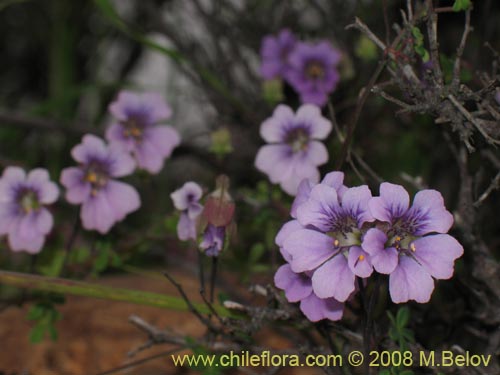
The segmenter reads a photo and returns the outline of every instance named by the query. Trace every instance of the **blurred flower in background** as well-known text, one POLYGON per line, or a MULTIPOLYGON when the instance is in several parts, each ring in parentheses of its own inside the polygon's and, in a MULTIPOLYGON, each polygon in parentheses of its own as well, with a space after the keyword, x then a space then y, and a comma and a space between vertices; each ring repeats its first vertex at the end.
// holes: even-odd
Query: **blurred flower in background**
POLYGON ((135 163, 132 157, 124 150, 116 145, 106 145, 103 140, 93 135, 85 135, 81 143, 75 146, 71 152, 74 159, 80 163, 80 167, 70 167, 63 170, 61 176, 61 182, 66 188, 66 199, 73 204, 82 204, 80 215, 84 228, 88 230, 96 230, 103 234, 108 232, 115 223, 124 219, 126 215, 138 209, 141 204, 139 195, 133 186, 115 180, 114 178, 123 177, 131 174, 135 168, 135 163))
POLYGON ((203 207, 199 202, 202 196, 202 189, 196 182, 186 182, 181 188, 175 191, 170 195, 174 204, 174 207, 181 212, 181 213, 177 227, 177 232, 179 239, 184 241, 190 239, 196 240, 197 236, 196 229, 196 224, 198 216, 202 213, 203 207))
POLYGON ((59 195, 59 190, 56 184, 51 181, 48 172, 44 169, 34 169, 26 175, 25 171, 18 167, 8 167, 4 171, 0 181, 0 235, 8 235, 8 241, 10 248, 14 251, 26 251, 32 254, 39 252, 44 244, 46 236, 53 227, 53 217, 45 206, 54 203, 59 195))
POLYGON ((262 77, 268 80, 276 78, 286 78, 289 69, 288 56, 294 48, 296 43, 296 37, 289 29, 282 29, 277 36, 268 35, 263 38, 260 51, 261 57, 261 65, 260 70, 262 77))
POLYGON ((260 133, 263 139, 270 144, 261 147, 256 157, 255 164, 257 169, 267 174, 272 183, 279 184, 284 191, 291 195, 295 195, 301 181, 305 178, 317 184, 320 177, 318 167, 328 161, 328 152, 324 144, 319 141, 327 138, 332 128, 330 121, 323 117, 319 108, 313 105, 302 105, 295 114, 291 108, 285 105, 279 105, 274 111, 272 116, 263 122, 260 129, 260 133))
POLYGON ((174 128, 164 125, 157 125, 162 121, 167 120, 171 115, 171 110, 160 95, 156 93, 149 93, 137 94, 127 91, 121 91, 118 96, 117 100, 110 104, 109 110, 117 122, 113 122, 106 132, 106 139, 112 144, 117 144, 124 147, 127 151, 132 153, 137 162, 137 166, 144 169, 153 174, 158 173, 163 166, 164 160, 171 155, 174 148, 180 144, 180 136, 174 128))

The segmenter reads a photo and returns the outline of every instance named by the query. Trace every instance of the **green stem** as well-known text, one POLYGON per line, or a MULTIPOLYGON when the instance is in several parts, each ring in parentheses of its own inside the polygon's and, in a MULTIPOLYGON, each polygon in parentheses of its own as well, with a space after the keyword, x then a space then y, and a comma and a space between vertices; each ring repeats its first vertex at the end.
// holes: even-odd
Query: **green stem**
MULTIPOLYGON (((150 292, 111 287, 88 283, 86 282, 21 273, 0 270, 0 284, 4 284, 26 289, 33 289, 80 296, 99 298, 117 301, 122 301, 141 305, 145 305, 174 310, 181 311, 189 311, 188 306, 184 300, 180 298, 150 292)), ((224 317, 241 318, 243 317, 217 304, 212 306, 218 314, 224 317)), ((211 312, 209 308, 206 304, 192 302, 194 306, 201 314, 208 314, 211 312)))

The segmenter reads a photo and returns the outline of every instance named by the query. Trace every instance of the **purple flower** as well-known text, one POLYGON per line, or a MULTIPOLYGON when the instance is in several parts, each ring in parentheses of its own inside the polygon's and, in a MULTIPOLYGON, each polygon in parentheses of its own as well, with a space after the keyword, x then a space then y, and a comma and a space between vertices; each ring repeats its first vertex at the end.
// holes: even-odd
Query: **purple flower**
POLYGON ((288 29, 284 29, 276 36, 268 35, 263 38, 260 51, 261 61, 260 73, 265 79, 284 78, 287 76, 289 68, 287 60, 290 53, 293 49, 296 43, 296 39, 292 32, 288 29))
POLYGON ((120 145, 133 155, 137 162, 138 166, 153 174, 158 173, 162 168, 165 158, 169 157, 173 150, 180 142, 180 137, 176 130, 169 126, 157 125, 162 121, 168 119, 171 115, 171 110, 165 103, 160 95, 156 93, 146 93, 139 95, 126 91, 122 91, 115 102, 110 104, 109 110, 117 121, 106 130, 106 138, 110 143, 120 145))
POLYGON ((408 192, 401 186, 383 182, 380 187, 380 196, 372 198, 369 202, 369 209, 374 218, 386 224, 380 228, 373 228, 367 231, 363 239, 362 247, 370 255, 373 266, 378 273, 390 274, 389 287, 392 300, 396 303, 400 303, 412 300, 422 303, 428 302, 434 288, 433 278, 440 279, 449 279, 453 274, 454 261, 463 254, 463 248, 456 239, 446 234, 453 223, 453 216, 445 209, 443 197, 437 190, 422 190, 416 194, 411 207, 408 192))
POLYGON ((321 298, 328 298, 332 297, 341 302, 345 302, 355 289, 355 276, 366 278, 371 275, 373 269, 368 254, 360 247, 363 225, 374 220, 368 210, 368 202, 372 196, 367 186, 356 187, 345 189, 342 184, 342 175, 337 174, 327 176, 326 181, 314 186, 311 190, 308 199, 298 207, 296 213, 298 221, 304 228, 295 231, 284 240, 283 247, 291 256, 290 266, 295 273, 308 272, 312 273, 312 287, 316 295, 321 298), (333 179, 337 188, 328 185, 333 179), (338 189, 344 191, 340 200, 338 189))
POLYGON ((272 183, 279 183, 282 189, 290 195, 296 195, 299 184, 304 179, 308 179, 315 183, 319 182, 319 172, 317 167, 327 162, 328 158, 328 152, 325 146, 317 140, 324 140, 331 131, 332 124, 326 118, 322 117, 320 109, 313 105, 302 105, 295 115, 289 106, 279 105, 275 110, 272 117, 263 122, 260 129, 260 133, 263 139, 270 144, 261 147, 256 157, 255 164, 257 168, 268 175, 272 183))
POLYGON ((225 227, 217 227, 211 224, 208 224, 203 235, 202 241, 199 246, 201 250, 203 250, 207 256, 213 257, 217 257, 222 250, 223 250, 225 237, 225 227))
POLYGON ((328 95, 334 90, 340 78, 339 74, 336 67, 340 60, 341 56, 340 52, 332 47, 329 42, 324 41, 317 44, 298 43, 289 56, 289 62, 290 66, 287 76, 288 81, 299 94, 303 103, 311 103, 320 106, 325 105, 328 99, 328 95))
POLYGON ((124 219, 126 215, 140 208, 140 199, 138 193, 132 186, 113 179, 131 174, 135 167, 134 161, 128 153, 118 146, 112 144, 107 146, 102 139, 92 135, 85 135, 81 143, 75 146, 71 152, 74 159, 81 164, 77 167, 70 167, 63 170, 61 176, 61 183, 67 188, 66 199, 73 204, 82 204, 80 215, 84 228, 88 230, 94 229, 102 233, 107 233, 115 223, 124 219))
POLYGON ((177 227, 177 231, 179 239, 184 241, 190 239, 196 240, 196 220, 203 210, 203 206, 199 202, 202 195, 202 190, 200 186, 194 182, 187 182, 179 189, 175 191, 170 195, 176 209, 181 211, 180 218, 177 227))
POLYGON ((44 169, 33 169, 27 176, 24 170, 18 167, 8 167, 4 171, 0 181, 0 235, 7 235, 10 248, 14 251, 26 251, 32 254, 40 252, 45 241, 45 237, 53 227, 53 220, 52 216, 45 206, 54 203, 59 195, 59 190, 56 184, 50 181, 48 172, 44 169))
MULTIPOLYGON (((300 302, 300 309, 309 320, 315 322, 323 319, 338 320, 342 318, 344 305, 333 298, 320 299, 313 291, 310 273, 307 272, 299 273, 294 272, 289 264, 285 264, 278 269, 274 278, 275 285, 279 288, 284 290, 286 298, 290 302, 300 302)), ((283 247, 283 243, 288 236, 295 231, 303 228, 301 224, 296 220, 292 220, 285 224, 278 233, 275 240, 280 249, 281 254, 288 263, 292 260, 291 256, 283 247)))

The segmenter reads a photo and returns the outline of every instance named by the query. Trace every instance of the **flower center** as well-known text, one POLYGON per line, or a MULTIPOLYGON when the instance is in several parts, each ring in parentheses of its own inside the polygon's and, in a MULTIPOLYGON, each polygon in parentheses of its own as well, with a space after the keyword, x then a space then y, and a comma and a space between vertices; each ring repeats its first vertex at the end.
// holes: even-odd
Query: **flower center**
POLYGON ((324 78, 325 74, 325 70, 323 64, 317 61, 312 61, 307 64, 306 70, 306 74, 309 78, 314 79, 320 79, 324 78))
POLYGON ((135 116, 131 116, 131 117, 127 119, 128 120, 122 122, 123 128, 124 126, 123 135, 128 138, 132 138, 137 141, 141 141, 142 139, 143 134, 144 130, 144 121, 142 121, 139 117, 135 116))
POLYGON ((388 240, 386 247, 393 247, 399 252, 407 253, 411 252, 415 252, 417 249, 413 241, 417 238, 408 234, 403 234, 398 234, 388 240))
POLYGON ((84 181, 85 181, 91 184, 91 193, 94 197, 98 192, 98 191, 105 187, 109 179, 109 173, 105 167, 101 163, 95 162, 90 162, 85 172, 84 181))
POLYGON ((21 208, 24 213, 28 214, 39 209, 40 208, 40 204, 38 200, 38 196, 36 192, 28 188, 23 188, 19 193, 18 198, 18 202, 21 208))
POLYGON ((294 153, 307 150, 309 142, 309 135, 306 129, 298 127, 293 129, 288 132, 285 139, 285 143, 291 146, 292 150, 294 153))

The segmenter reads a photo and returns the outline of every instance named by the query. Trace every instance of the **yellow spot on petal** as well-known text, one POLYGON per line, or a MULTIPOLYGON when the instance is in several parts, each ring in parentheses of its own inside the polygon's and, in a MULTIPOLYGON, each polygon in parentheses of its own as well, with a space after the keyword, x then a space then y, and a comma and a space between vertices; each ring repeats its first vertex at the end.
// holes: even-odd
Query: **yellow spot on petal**
POLYGON ((414 243, 413 242, 410 246, 411 251, 414 252, 416 251, 416 247, 414 243))
POLYGON ((336 238, 334 241, 334 246, 337 247, 339 246, 339 242, 336 238))
POLYGON ((366 258, 365 257, 364 255, 359 255, 358 259, 360 260, 358 261, 362 261, 366 258))
POLYGON ((398 236, 394 239, 399 242, 400 240, 401 242, 401 237, 399 236, 398 236))
POLYGON ((142 133, 140 129, 136 127, 134 127, 130 129, 130 131, 131 135, 135 137, 139 137, 142 133))

